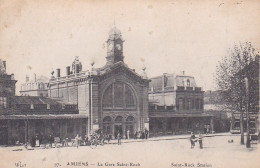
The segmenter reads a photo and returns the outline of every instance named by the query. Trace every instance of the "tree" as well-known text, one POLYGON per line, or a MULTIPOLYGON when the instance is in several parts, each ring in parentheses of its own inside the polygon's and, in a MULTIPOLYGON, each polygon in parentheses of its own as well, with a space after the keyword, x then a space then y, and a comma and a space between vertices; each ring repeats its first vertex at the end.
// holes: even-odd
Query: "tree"
POLYGON ((216 83, 219 90, 221 90, 221 97, 222 101, 226 104, 227 108, 241 112, 240 113, 240 118, 241 140, 241 144, 244 144, 244 132, 243 117, 246 106, 246 98, 245 77, 250 76, 250 75, 246 67, 254 60, 257 54, 255 49, 250 42, 244 42, 234 46, 233 48, 228 50, 227 55, 224 56, 221 61, 220 60, 216 69, 216 83))

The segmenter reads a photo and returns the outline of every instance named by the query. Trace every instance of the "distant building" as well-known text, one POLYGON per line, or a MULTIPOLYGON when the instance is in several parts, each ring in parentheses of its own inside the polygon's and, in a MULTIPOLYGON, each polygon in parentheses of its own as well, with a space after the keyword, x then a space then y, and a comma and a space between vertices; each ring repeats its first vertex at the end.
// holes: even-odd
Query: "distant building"
POLYGON ((221 92, 219 91, 213 91, 209 90, 211 91, 206 91, 204 94, 204 112, 206 112, 212 114, 214 117, 214 131, 217 132, 229 132, 230 130, 231 121, 233 110, 227 108, 227 104, 221 100, 221 92))
MULTIPOLYGON (((258 54, 253 61, 252 61, 245 67, 238 73, 240 73, 245 77, 247 77, 248 81, 248 96, 249 104, 248 102, 249 120, 250 134, 258 134, 260 129, 260 120, 259 122, 260 114, 259 110, 260 104, 260 97, 259 99, 260 94, 259 90, 260 82, 260 72, 259 67, 260 61, 260 57, 258 54)), ((232 113, 231 132, 238 133, 240 133, 240 112, 236 111, 232 113)), ((244 130, 246 130, 246 112, 244 112, 244 130)), ((244 111, 246 111, 245 108, 244 111)))
POLYGON ((20 95, 23 96, 35 96, 48 97, 48 86, 49 78, 46 77, 41 75, 42 76, 37 77, 35 73, 33 79, 29 79, 29 76, 26 76, 26 82, 22 84, 21 85, 20 95))
MULTIPOLYGON (((10 74, 10 75, 6 73, 6 61, 4 61, 0 59, 0 111, 3 111, 12 107, 13 106, 13 102, 15 94, 15 85, 17 81, 14 78, 14 74, 10 74)), ((1 130, 1 125, 0 128, 1 130)))
POLYGON ((160 76, 151 78, 151 81, 149 85, 149 111, 150 133, 151 135, 174 134, 185 134, 190 132, 194 132, 196 133, 205 131, 205 127, 210 127, 210 131, 213 132, 214 130, 213 119, 213 115, 204 112, 203 107, 204 106, 203 99, 204 91, 202 91, 201 87, 197 87, 194 77, 185 75, 184 72, 180 75, 172 74, 164 74, 160 76))

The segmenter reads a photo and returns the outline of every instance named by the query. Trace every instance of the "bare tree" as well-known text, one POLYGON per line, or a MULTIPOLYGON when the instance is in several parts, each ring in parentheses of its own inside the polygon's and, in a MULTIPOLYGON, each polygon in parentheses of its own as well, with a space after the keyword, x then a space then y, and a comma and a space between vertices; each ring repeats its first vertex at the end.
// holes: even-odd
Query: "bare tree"
POLYGON ((219 90, 221 90, 221 98, 223 102, 227 105, 227 108, 240 112, 240 122, 241 140, 241 144, 244 144, 244 132, 243 117, 246 106, 246 94, 245 83, 244 79, 249 75, 245 67, 247 67, 255 58, 257 54, 255 49, 250 42, 244 42, 234 46, 233 48, 228 50, 227 55, 223 57, 221 61, 219 61, 216 72, 216 83, 219 90))

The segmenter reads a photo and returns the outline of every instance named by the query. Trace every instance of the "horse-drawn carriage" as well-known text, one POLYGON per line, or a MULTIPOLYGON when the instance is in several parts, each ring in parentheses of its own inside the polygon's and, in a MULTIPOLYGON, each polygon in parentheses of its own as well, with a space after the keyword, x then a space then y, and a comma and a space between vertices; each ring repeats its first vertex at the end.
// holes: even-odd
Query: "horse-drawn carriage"
POLYGON ((108 144, 109 142, 112 138, 112 136, 108 134, 103 134, 103 133, 102 129, 99 129, 94 131, 92 132, 94 133, 90 134, 90 138, 89 138, 88 142, 87 142, 90 147, 93 148, 97 147, 97 145, 102 145, 102 147, 105 143, 106 140, 108 144))

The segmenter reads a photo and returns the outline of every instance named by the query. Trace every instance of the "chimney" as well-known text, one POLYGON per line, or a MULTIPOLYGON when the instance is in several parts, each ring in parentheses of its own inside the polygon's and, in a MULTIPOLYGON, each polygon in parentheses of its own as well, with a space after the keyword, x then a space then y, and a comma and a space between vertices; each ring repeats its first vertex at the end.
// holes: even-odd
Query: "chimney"
POLYGON ((58 67, 57 72, 57 76, 59 79, 60 75, 60 69, 58 67))
POLYGON ((37 80, 37 77, 35 73, 34 74, 34 82, 38 81, 37 80))
POLYGON ((66 69, 66 74, 67 76, 70 75, 70 66, 67 66, 66 69))
POLYGON ((3 63, 5 71, 6 71, 6 61, 3 61, 3 63))
POLYGON ((29 77, 30 76, 26 75, 26 82, 29 82, 29 77))
POLYGON ((80 65, 76 64, 76 73, 79 73, 79 66, 80 65))

